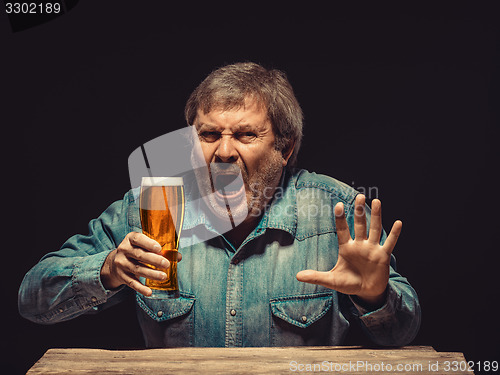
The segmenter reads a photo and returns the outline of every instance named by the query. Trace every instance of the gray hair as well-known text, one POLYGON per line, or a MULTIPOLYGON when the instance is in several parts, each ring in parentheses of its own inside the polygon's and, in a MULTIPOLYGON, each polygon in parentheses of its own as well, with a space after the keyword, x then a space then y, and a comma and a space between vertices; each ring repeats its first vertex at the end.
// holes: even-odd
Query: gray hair
POLYGON ((227 65, 212 71, 199 86, 192 93, 185 106, 185 117, 188 124, 193 125, 199 108, 204 113, 208 113, 215 108, 226 110, 236 109, 243 106, 247 98, 252 98, 265 107, 275 136, 275 148, 284 154, 289 152, 292 146, 295 147, 287 165, 293 166, 296 161, 302 138, 303 118, 302 110, 295 96, 292 88, 284 72, 274 69, 267 69, 258 64, 250 62, 227 65))

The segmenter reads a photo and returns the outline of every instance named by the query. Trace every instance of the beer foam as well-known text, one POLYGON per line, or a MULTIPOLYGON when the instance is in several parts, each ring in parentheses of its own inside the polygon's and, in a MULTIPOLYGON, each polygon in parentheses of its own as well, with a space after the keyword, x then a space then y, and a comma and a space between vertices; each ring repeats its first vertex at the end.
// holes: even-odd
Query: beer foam
POLYGON ((142 177, 142 180, 141 185, 144 186, 183 186, 183 178, 181 177, 142 177))

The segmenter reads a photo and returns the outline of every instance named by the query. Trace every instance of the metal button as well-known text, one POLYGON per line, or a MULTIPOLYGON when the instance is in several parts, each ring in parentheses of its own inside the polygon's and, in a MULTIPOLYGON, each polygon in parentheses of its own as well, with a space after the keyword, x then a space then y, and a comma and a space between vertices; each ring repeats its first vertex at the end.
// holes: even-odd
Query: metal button
POLYGON ((163 310, 162 312, 161 310, 157 312, 157 316, 160 317, 164 316, 163 315, 163 310))
POLYGON ((91 296, 91 301, 95 303, 96 301, 97 303, 97 299, 94 295, 92 298, 91 296))
POLYGON ((236 314, 236 312, 233 308, 230 312, 231 316, 235 316, 236 314))
POLYGON ((302 322, 304 322, 304 324, 307 320, 307 318, 305 315, 301 317, 302 322))
POLYGON ((58 310, 60 314, 61 313, 64 311, 63 308, 59 308, 58 310))

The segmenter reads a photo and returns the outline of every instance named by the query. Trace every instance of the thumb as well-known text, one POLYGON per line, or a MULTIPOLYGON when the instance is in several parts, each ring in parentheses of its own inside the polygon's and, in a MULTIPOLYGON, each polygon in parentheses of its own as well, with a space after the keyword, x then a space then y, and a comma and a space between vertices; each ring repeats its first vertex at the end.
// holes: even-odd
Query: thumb
POLYGON ((297 273, 296 277, 298 281, 314 284, 321 285, 331 289, 335 289, 335 285, 333 276, 333 272, 323 272, 312 270, 304 270, 297 273))

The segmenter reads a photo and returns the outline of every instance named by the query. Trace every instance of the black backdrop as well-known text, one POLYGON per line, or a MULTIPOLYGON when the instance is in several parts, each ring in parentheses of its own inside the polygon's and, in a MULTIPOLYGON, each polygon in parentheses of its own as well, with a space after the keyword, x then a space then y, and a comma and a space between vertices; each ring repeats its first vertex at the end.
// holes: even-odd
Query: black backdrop
POLYGON ((358 3, 350 10, 336 3, 326 8, 298 3, 284 7, 249 8, 237 10, 199 8, 193 5, 180 8, 158 1, 82 1, 68 13, 45 24, 14 33, 4 12, 0 16, 1 101, 3 193, 2 270, 2 323, 1 348, 3 373, 23 373, 50 347, 140 348, 143 343, 131 301, 99 314, 51 326, 34 325, 18 316, 17 290, 25 273, 44 253, 57 249, 70 235, 87 232, 86 224, 129 189, 127 158, 136 147, 153 138, 184 126, 183 105, 191 90, 213 69, 225 63, 250 60, 286 71, 305 113, 305 136, 299 159, 300 167, 330 175, 383 200, 385 228, 389 229, 395 219, 403 220, 403 232, 395 251, 399 269, 419 292, 423 313, 421 330, 413 345, 432 345, 438 350, 464 352, 468 360, 499 360, 498 279, 498 185, 499 85, 498 12, 487 3, 459 7, 456 2, 406 5, 405 9, 389 4, 358 3))

